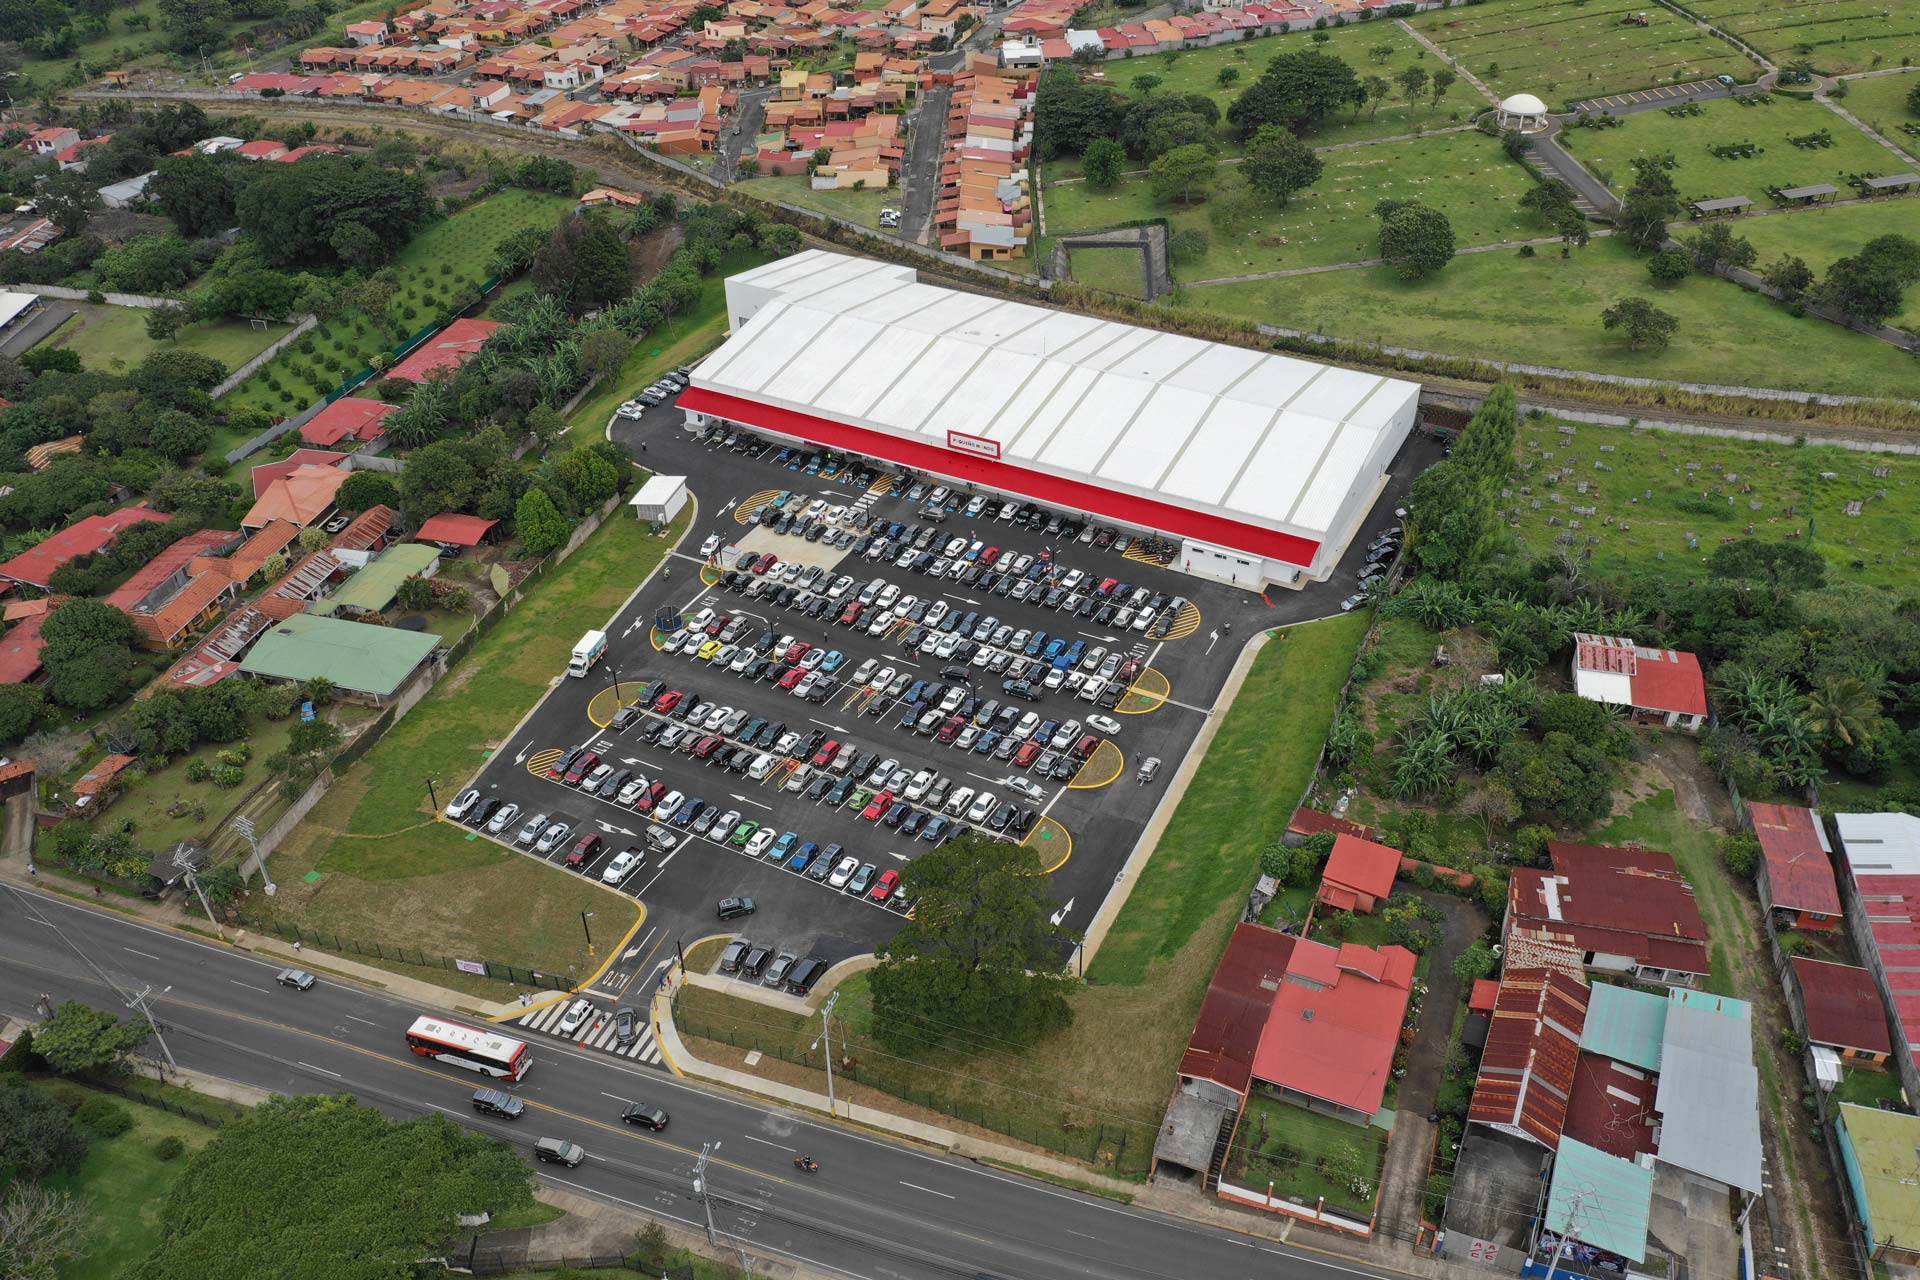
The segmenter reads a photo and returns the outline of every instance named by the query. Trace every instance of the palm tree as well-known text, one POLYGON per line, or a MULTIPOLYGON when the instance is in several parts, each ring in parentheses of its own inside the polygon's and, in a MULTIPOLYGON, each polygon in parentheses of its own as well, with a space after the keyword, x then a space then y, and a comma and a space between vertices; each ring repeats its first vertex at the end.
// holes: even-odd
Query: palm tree
POLYGON ((1823 738, 1836 739, 1847 748, 1857 746, 1869 733, 1880 712, 1880 698, 1864 680, 1855 675, 1829 677, 1802 699, 1802 713, 1809 729, 1823 738))

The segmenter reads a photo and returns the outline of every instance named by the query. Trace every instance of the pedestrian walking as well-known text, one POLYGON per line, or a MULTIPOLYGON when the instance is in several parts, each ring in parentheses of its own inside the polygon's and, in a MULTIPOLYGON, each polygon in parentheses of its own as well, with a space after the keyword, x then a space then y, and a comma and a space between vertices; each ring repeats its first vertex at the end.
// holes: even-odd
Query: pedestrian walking
POLYGON ((648 451, 647 445, 645 442, 641 442, 640 447, 640 452, 644 454, 648 451))
POLYGON ((299 940, 292 941, 292 948, 296 954, 302 953, 303 949, 302 944, 299 940))
POLYGON ((96 900, 101 898, 103 895, 102 887, 95 885, 92 890, 93 895, 96 900))
POLYGON ((37 867, 30 859, 27 864, 27 872, 29 876, 37 878, 37 867))

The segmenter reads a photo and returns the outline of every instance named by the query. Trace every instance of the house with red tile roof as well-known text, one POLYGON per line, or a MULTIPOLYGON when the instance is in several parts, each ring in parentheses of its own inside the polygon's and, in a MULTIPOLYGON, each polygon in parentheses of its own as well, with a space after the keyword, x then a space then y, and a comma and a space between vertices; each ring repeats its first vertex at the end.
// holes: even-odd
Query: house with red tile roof
POLYGON ((1816 1068, 1824 1088, 1837 1086, 1847 1068, 1884 1072, 1893 1051, 1885 1007, 1870 969, 1794 955, 1785 978, 1790 1010, 1816 1059, 1816 1068), (1831 1065, 1831 1071, 1819 1071, 1819 1067, 1831 1065))
POLYGON ((1748 816, 1764 856, 1755 881, 1763 908, 1775 913, 1776 923, 1788 929, 1833 930, 1839 927, 1844 913, 1826 835, 1817 815, 1806 807, 1754 802, 1747 805, 1748 816))
POLYGON ((344 442, 362 444, 369 443, 384 434, 384 420, 398 408, 380 401, 348 396, 343 396, 324 407, 300 428, 300 437, 307 444, 321 448, 331 448, 344 442))
POLYGON ((1390 897, 1402 858, 1398 850, 1349 834, 1336 834, 1334 847, 1323 873, 1317 896, 1318 902, 1332 910, 1371 914, 1379 903, 1390 897))
POLYGON ((1313 835, 1324 832, 1349 835, 1370 841, 1375 835, 1374 829, 1369 826, 1301 805, 1293 814, 1288 824, 1286 844, 1297 846, 1313 835))
POLYGON ((424 521, 414 537, 415 541, 437 544, 445 548, 468 548, 480 545, 489 538, 498 521, 457 513, 441 513, 424 521))
POLYGON ((1629 709, 1637 722, 1691 730, 1700 729, 1708 714, 1705 681, 1696 655, 1673 650, 1637 646, 1633 640, 1576 632, 1572 670, 1575 692, 1583 698, 1629 709))
POLYGON ((1671 986, 1696 986, 1710 971, 1708 935, 1692 888, 1680 874, 1673 858, 1663 852, 1549 841, 1550 869, 1518 867, 1511 876, 1503 939, 1524 935, 1559 943, 1579 952, 1586 970, 1671 986))
POLYGON ((1178 1072, 1183 1083, 1202 1082, 1217 1087, 1218 1096, 1243 1099, 1249 1091, 1259 1042, 1297 939, 1292 935, 1255 923, 1238 924, 1209 986, 1178 1072))
POLYGON ((1301 937, 1295 941, 1254 1055, 1251 1076, 1280 1097, 1358 1125, 1370 1124, 1381 1108, 1405 1020, 1417 957, 1397 944, 1375 949, 1349 943, 1335 947, 1301 937))
POLYGON ((69 789, 76 798, 75 807, 84 808, 90 805, 105 805, 117 788, 119 776, 124 770, 137 762, 137 756, 115 753, 104 757, 77 780, 69 789))
POLYGON ((141 504, 103 515, 90 516, 78 521, 10 560, 0 564, 0 578, 48 591, 53 572, 81 555, 95 554, 109 547, 123 529, 140 522, 167 522, 168 516, 141 504))
POLYGON ((9 684, 36 683, 44 677, 41 655, 45 642, 40 632, 54 605, 53 598, 21 603, 45 607, 14 617, 10 606, 6 632, 0 638, 0 683, 9 684))
POLYGON ((286 458, 274 463, 259 464, 250 469, 253 498, 259 499, 270 485, 304 465, 321 465, 343 467, 350 455, 345 452, 298 448, 286 458))
POLYGON ((249 160, 262 161, 276 160, 285 155, 289 149, 285 143, 277 140, 253 140, 245 143, 234 151, 241 157, 249 160))
POLYGON ((147 648, 175 649, 190 632, 211 618, 239 587, 224 574, 214 574, 192 567, 239 547, 244 535, 225 530, 205 530, 190 534, 162 549, 118 588, 104 597, 104 602, 130 615, 147 648))
POLYGON ((344 468, 326 465, 303 464, 267 485, 241 522, 242 528, 254 531, 277 519, 302 527, 318 523, 333 510, 336 494, 350 473, 344 468))
POLYGON ((500 322, 460 318, 428 339, 401 363, 388 371, 385 376, 418 383, 426 381, 431 374, 442 369, 454 370, 478 352, 494 331, 501 327, 500 322))
POLYGON ((1588 988, 1584 981, 1552 970, 1507 970, 1501 977, 1467 1119, 1556 1150, 1565 1124, 1588 1006, 1588 988))

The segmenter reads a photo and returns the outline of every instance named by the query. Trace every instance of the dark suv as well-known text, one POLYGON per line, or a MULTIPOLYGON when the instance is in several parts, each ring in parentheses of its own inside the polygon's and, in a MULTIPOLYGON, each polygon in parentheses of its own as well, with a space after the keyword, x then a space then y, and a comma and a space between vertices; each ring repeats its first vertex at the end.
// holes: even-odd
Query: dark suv
POLYGON ((516 1119, 525 1111, 525 1103, 517 1097, 500 1090, 482 1088, 475 1091, 472 1098, 472 1106, 476 1112, 508 1119, 516 1119))

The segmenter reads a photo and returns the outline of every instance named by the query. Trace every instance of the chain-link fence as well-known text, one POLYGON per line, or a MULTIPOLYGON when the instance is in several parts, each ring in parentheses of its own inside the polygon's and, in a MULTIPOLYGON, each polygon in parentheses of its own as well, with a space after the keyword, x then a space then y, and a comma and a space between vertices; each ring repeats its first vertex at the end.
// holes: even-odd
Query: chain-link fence
POLYGON ((472 974, 527 987, 569 991, 577 984, 571 972, 547 972, 505 962, 455 959, 418 949, 389 943, 365 942, 343 937, 332 930, 304 929, 297 925, 273 919, 249 919, 249 927, 294 942, 338 955, 354 954, 382 961, 472 974))

